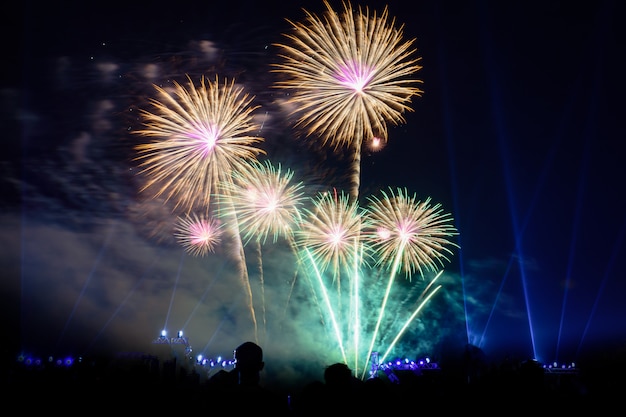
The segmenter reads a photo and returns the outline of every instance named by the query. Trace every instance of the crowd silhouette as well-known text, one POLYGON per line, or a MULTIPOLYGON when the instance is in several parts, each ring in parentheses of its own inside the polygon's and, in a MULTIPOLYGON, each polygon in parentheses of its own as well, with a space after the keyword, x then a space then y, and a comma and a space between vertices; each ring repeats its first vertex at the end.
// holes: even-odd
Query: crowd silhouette
POLYGON ((221 370, 207 381, 206 388, 213 396, 217 396, 227 403, 230 411, 237 415, 247 415, 251 413, 257 413, 276 416, 287 415, 289 411, 288 399, 281 396, 279 392, 269 389, 261 383, 261 372, 264 368, 263 351, 261 347, 254 342, 248 341, 238 346, 234 351, 234 367, 231 371, 221 370))
POLYGON ((356 377, 352 369, 344 363, 331 363, 322 370, 323 378, 310 380, 296 388, 267 386, 262 379, 266 365, 261 346, 248 340, 234 349, 234 364, 231 370, 223 369, 204 379, 195 368, 189 369, 171 358, 161 363, 157 357, 138 354, 121 361, 85 360, 70 367, 51 364, 36 364, 15 363, 4 372, 3 389, 5 394, 27 394, 32 398, 47 398, 48 409, 71 410, 71 405, 63 398, 82 398, 114 411, 121 407, 151 411, 179 411, 178 400, 242 415, 257 413, 297 416, 350 413, 367 415, 402 411, 409 407, 436 407, 442 411, 455 411, 462 407, 496 410, 504 404, 514 405, 517 410, 547 409, 580 411, 587 407, 600 410, 621 398, 623 387, 621 375, 606 374, 604 383, 596 383, 600 373, 568 372, 549 372, 538 362, 531 360, 516 361, 508 358, 500 363, 488 363, 469 348, 454 369, 424 370, 398 369, 382 372, 363 380, 356 377), (157 401, 168 399, 169 407, 157 401))

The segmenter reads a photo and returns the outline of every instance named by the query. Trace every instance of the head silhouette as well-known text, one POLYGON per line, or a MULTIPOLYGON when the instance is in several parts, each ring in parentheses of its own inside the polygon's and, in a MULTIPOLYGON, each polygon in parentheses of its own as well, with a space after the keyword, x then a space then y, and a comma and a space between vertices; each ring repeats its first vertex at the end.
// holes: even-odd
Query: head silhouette
POLYGON ((334 389, 347 389, 351 386, 353 377, 351 369, 347 365, 343 363, 335 363, 325 368, 324 374, 324 379, 327 386, 334 389))
POLYGON ((253 342, 248 341, 237 347, 234 352, 235 362, 235 370, 237 371, 239 378, 239 384, 243 384, 247 385, 254 384, 258 384, 260 379, 260 372, 264 369, 263 352, 260 346, 253 342))

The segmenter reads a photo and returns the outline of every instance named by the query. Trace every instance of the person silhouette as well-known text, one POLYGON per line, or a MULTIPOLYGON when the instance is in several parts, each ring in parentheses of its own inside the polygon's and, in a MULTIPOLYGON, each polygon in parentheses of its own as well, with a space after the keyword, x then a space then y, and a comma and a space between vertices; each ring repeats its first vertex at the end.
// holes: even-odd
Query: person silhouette
POLYGON ((323 373, 323 382, 319 380, 314 380, 306 384, 296 396, 293 411, 293 415, 300 416, 318 416, 330 413, 334 415, 351 415, 358 411, 361 411, 362 404, 358 401, 357 394, 357 384, 350 368, 344 363, 337 362, 325 367, 323 373))
POLYGON ((352 370, 344 363, 337 362, 327 366, 324 371, 324 378, 326 400, 336 413, 342 413, 357 410, 362 404, 359 400, 359 396, 362 386, 360 380, 354 376, 352 370))
POLYGON ((239 415, 265 412, 280 416, 289 414, 288 401, 276 392, 266 387, 261 384, 261 373, 265 367, 262 348, 254 342, 248 341, 238 346, 234 351, 234 368, 228 372, 224 371, 217 374, 209 380, 209 386, 213 394, 222 401, 227 401, 233 413, 239 415))
POLYGON ((245 386, 260 386, 261 372, 264 368, 265 364, 263 358, 263 351, 261 347, 255 343, 249 341, 243 343, 235 349, 234 353, 235 365, 235 369, 237 376, 237 384, 245 386))

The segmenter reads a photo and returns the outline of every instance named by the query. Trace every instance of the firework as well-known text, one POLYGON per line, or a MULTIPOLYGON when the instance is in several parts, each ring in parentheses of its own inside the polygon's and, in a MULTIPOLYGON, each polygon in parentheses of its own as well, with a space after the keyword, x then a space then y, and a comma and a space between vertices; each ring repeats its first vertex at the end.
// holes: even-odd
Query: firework
POLYGON ((215 218, 187 214, 183 217, 179 217, 179 221, 175 231, 175 236, 179 242, 188 253, 195 256, 204 256, 215 251, 216 246, 220 244, 222 233, 221 224, 215 218))
POLYGON ((358 12, 354 13, 349 2, 343 4, 343 14, 337 14, 325 0, 326 12, 322 18, 305 10, 306 16, 304 23, 288 21, 295 31, 284 35, 290 42, 276 44, 281 50, 282 63, 274 64, 274 70, 285 77, 276 83, 275 87, 290 90, 289 104, 294 108, 297 117, 296 126, 306 131, 307 136, 313 134, 320 137, 324 145, 329 144, 335 148, 347 146, 354 150, 355 185, 351 191, 352 197, 356 199, 358 192, 360 156, 362 142, 375 137, 387 140, 387 122, 397 125, 405 123, 403 113, 412 110, 410 106, 412 97, 423 93, 416 85, 422 81, 410 77, 421 68, 413 50, 414 39, 405 41, 403 37, 403 27, 395 28, 395 19, 390 20, 387 7, 379 14, 359 7, 358 12))
POLYGON ((382 193, 382 198, 371 198, 369 207, 363 209, 358 202, 361 153, 363 145, 373 152, 382 149, 388 140, 388 126, 403 124, 413 98, 421 95, 420 82, 412 76, 421 69, 413 47, 415 40, 403 41, 403 27, 397 28, 386 7, 379 13, 360 8, 355 12, 349 3, 344 3, 342 12, 337 14, 325 0, 326 10, 322 18, 308 12, 303 23, 290 22, 294 31, 284 36, 290 41, 279 45, 281 62, 272 69, 282 77, 275 86, 289 93, 287 104, 295 117, 295 126, 307 135, 320 137, 319 144, 336 150, 346 148, 353 152, 351 190, 348 194, 334 192, 320 193, 309 200, 313 204, 304 208, 303 184, 293 182, 293 172, 256 159, 263 152, 258 146, 264 139, 253 135, 262 129, 252 104, 253 99, 232 81, 211 82, 202 78, 199 87, 190 80, 186 87, 174 82, 172 89, 155 86, 160 98, 152 100, 153 112, 141 110, 145 128, 135 133, 155 140, 136 147, 142 173, 148 180, 143 188, 187 211, 176 230, 176 237, 190 254, 204 256, 214 251, 220 243, 223 230, 236 236, 236 248, 241 258, 242 278, 257 339, 257 323, 244 249, 245 244, 253 242, 257 253, 264 326, 265 322, 265 299, 262 246, 268 239, 287 238, 296 253, 297 266, 295 273, 304 272, 312 290, 312 304, 320 309, 324 325, 330 323, 344 361, 354 361, 354 371, 364 370, 374 345, 388 345, 387 355, 422 308, 440 287, 430 292, 430 283, 407 322, 395 323, 409 303, 397 303, 401 296, 390 291, 396 274, 402 272, 408 277, 436 270, 450 252, 448 239, 457 232, 437 205, 431 208, 429 199, 422 203, 401 190, 382 193), (188 214, 200 207, 216 217, 197 217, 188 214), (388 281, 380 280, 380 273, 386 269, 390 275, 388 281), (347 276, 348 285, 340 284, 342 275, 347 276), (367 262, 374 255, 377 263, 367 262))
POLYGON ((363 248, 360 240, 361 230, 364 225, 363 213, 357 202, 350 200, 350 195, 334 191, 319 193, 313 199, 313 210, 302 208, 303 217, 300 228, 295 231, 296 243, 302 254, 303 265, 310 265, 311 269, 306 273, 310 278, 313 294, 318 294, 321 302, 317 304, 324 320, 328 319, 332 326, 332 332, 337 342, 344 361, 348 361, 345 346, 347 339, 358 336, 358 322, 357 317, 359 292, 360 266, 367 264, 363 259, 363 248), (347 272, 348 281, 347 292, 343 292, 342 272, 347 272), (332 276, 333 288, 325 282, 326 271, 332 276), (347 301, 343 299, 347 293, 347 301))
POLYGON ((268 159, 263 163, 256 161, 252 161, 247 169, 242 171, 233 171, 231 180, 222 187, 226 193, 218 196, 226 199, 226 205, 231 208, 222 214, 232 217, 237 222, 242 238, 243 244, 247 244, 252 240, 256 243, 263 323, 265 326, 265 284, 261 248, 261 244, 265 243, 268 236, 272 235, 275 244, 279 237, 285 237, 290 245, 294 248, 292 228, 298 223, 299 215, 299 207, 303 202, 303 191, 304 185, 300 182, 293 182, 294 171, 289 170, 283 171, 281 164, 274 166, 268 159))
MULTIPOLYGON (((369 246, 376 260, 376 266, 382 265, 389 269, 390 273, 379 310, 377 322, 371 336, 369 348, 365 358, 369 357, 378 338, 383 318, 386 312, 396 273, 403 272, 409 278, 417 271, 424 278, 424 269, 436 272, 439 265, 443 266, 443 259, 448 260, 445 253, 452 253, 447 246, 457 246, 447 239, 458 233, 451 223, 452 219, 448 213, 442 213, 441 204, 431 206, 429 198, 422 202, 418 200, 415 194, 410 196, 406 189, 397 188, 396 192, 390 187, 389 192, 381 191, 382 198, 374 196, 368 198, 370 204, 367 211, 368 225, 363 234, 364 238, 369 241, 369 246)), ((414 314, 417 314, 423 305, 422 303, 414 314)), ((395 338, 390 349, 397 342, 395 338)), ((398 339, 404 329, 398 333, 398 339)), ((415 317, 413 315, 406 325, 415 317)))
POLYGON ((373 153, 378 152, 380 152, 385 146, 385 141, 380 138, 376 137, 372 137, 365 142, 365 144, 368 150, 373 153))
POLYGON ((255 237, 259 242, 264 243, 270 234, 275 243, 280 236, 286 238, 290 241, 293 234, 292 228, 299 220, 299 209, 304 200, 303 193, 304 186, 302 182, 293 182, 294 171, 290 170, 283 170, 280 164, 275 166, 269 161, 262 162, 254 161, 249 170, 233 172, 233 181, 226 185, 232 206, 245 242, 255 237))
POLYGON ((151 99, 155 112, 142 110, 145 128, 134 133, 156 139, 150 143, 136 145, 142 173, 147 175, 148 180, 141 191, 154 187, 156 196, 164 195, 168 199, 177 197, 176 206, 182 206, 189 211, 196 205, 209 206, 211 195, 217 192, 217 185, 228 177, 231 171, 239 169, 248 161, 256 159, 257 155, 265 153, 257 145, 264 140, 260 137, 252 136, 251 132, 258 130, 259 126, 253 123, 253 112, 258 108, 250 104, 254 100, 232 81, 225 80, 221 85, 217 77, 213 83, 202 77, 198 88, 188 76, 189 84, 188 89, 175 81, 173 94, 160 87, 155 87, 162 100, 151 99))
POLYGON ((350 202, 348 194, 335 192, 319 193, 314 200, 314 210, 303 208, 303 220, 301 228, 295 231, 298 246, 307 248, 320 271, 324 272, 330 267, 335 276, 343 267, 351 267, 354 261, 359 256, 359 244, 362 225, 362 211, 355 202, 350 202))
POLYGON ((369 219, 369 228, 364 233, 364 237, 368 240, 377 260, 377 265, 387 265, 394 273, 403 271, 408 278, 417 272, 424 278, 424 268, 436 272, 439 266, 443 266, 443 260, 449 261, 445 253, 452 254, 448 246, 458 246, 448 239, 458 234, 455 227, 450 222, 454 219, 447 213, 443 213, 440 204, 431 205, 431 199, 427 198, 424 202, 418 201, 415 194, 410 196, 406 189, 398 188, 396 192, 389 187, 389 192, 381 191, 382 197, 373 196, 368 198, 370 204, 367 211, 367 215, 369 219))
MULTIPOLYGON (((198 88, 188 77, 188 89, 174 81, 174 92, 170 93, 161 87, 155 86, 162 100, 151 99, 155 112, 141 111, 144 121, 145 129, 135 132, 142 136, 155 138, 153 142, 136 146, 139 155, 136 159, 140 161, 141 172, 149 178, 141 191, 152 187, 156 188, 155 196, 165 195, 166 200, 176 197, 175 208, 182 206, 188 213, 198 205, 210 213, 211 196, 220 192, 220 184, 229 181, 232 171, 245 170, 249 161, 264 153, 257 145, 264 140, 250 133, 259 130, 259 125, 253 122, 253 113, 259 107, 252 105, 253 97, 244 92, 242 87, 236 86, 233 80, 220 83, 217 75, 213 83, 202 77, 198 88)), ((256 320, 245 260, 245 254, 241 242, 237 240, 237 247, 240 258, 242 284, 247 294, 249 308, 256 333, 256 320)), ((237 222, 229 222, 230 234, 240 238, 237 222)))

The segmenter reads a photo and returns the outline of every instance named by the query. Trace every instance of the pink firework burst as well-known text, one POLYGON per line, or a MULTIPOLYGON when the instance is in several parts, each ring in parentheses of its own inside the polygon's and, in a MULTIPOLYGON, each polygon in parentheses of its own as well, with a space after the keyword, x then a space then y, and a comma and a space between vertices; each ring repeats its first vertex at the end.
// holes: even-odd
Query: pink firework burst
POLYGON ((229 192, 223 197, 231 203, 240 228, 244 236, 243 240, 247 243, 254 238, 263 244, 271 234, 275 243, 280 236, 287 238, 291 242, 294 228, 300 218, 299 208, 304 204, 305 197, 303 192, 304 186, 302 182, 293 181, 294 172, 289 169, 283 169, 281 165, 274 165, 267 159, 264 163, 254 161, 250 163, 250 169, 242 172, 233 172, 233 181, 223 186, 229 192))
POLYGON ((140 136, 152 138, 152 142, 136 145, 139 154, 135 159, 140 162, 141 173, 146 176, 147 181, 142 190, 153 189, 156 197, 163 195, 167 199, 175 199, 176 205, 190 212, 199 206, 208 207, 213 194, 220 192, 218 184, 229 179, 231 171, 245 169, 246 163, 266 152, 257 146, 265 140, 255 135, 260 127, 254 120, 254 112, 259 106, 252 104, 253 98, 232 80, 224 79, 221 84, 217 76, 213 82, 202 77, 198 87, 188 76, 188 87, 173 81, 173 93, 155 85, 162 100, 152 99, 153 111, 142 110, 144 129, 134 132, 140 136))
POLYGON ((296 231, 296 237, 299 246, 310 250, 320 270, 324 271, 330 267, 335 276, 341 268, 353 265, 355 258, 359 256, 359 236, 364 222, 362 212, 357 202, 351 201, 346 193, 329 192, 320 193, 313 199, 314 207, 313 211, 303 207, 304 214, 301 229, 296 231))
POLYGON ((453 219, 449 213, 444 213, 440 204, 432 205, 430 197, 423 201, 419 201, 415 195, 409 195, 406 189, 399 188, 395 191, 390 188, 389 192, 381 191, 381 197, 374 196, 369 198, 369 205, 367 213, 370 225, 364 233, 364 238, 368 240, 379 265, 385 265, 394 270, 403 271, 408 278, 417 272, 423 277, 425 269, 437 271, 439 266, 443 266, 443 260, 449 261, 447 255, 452 253, 449 248, 458 246, 449 239, 459 233, 452 223, 453 219))
POLYGON ((215 251, 216 246, 220 244, 222 235, 221 224, 218 220, 210 217, 199 217, 195 214, 191 215, 187 215, 183 218, 179 218, 179 222, 174 235, 187 252, 195 256, 204 256, 215 251))
POLYGON ((303 22, 289 22, 294 30, 284 35, 289 42, 275 44, 280 48, 281 63, 274 64, 274 71, 284 75, 277 83, 276 87, 290 90, 289 103, 293 105, 298 118, 296 125, 305 129, 308 135, 314 134, 335 148, 347 146, 360 148, 362 141, 372 137, 380 137, 383 141, 387 140, 387 123, 398 125, 405 123, 404 112, 412 111, 411 98, 422 95, 419 86, 422 82, 412 76, 421 69, 414 45, 415 39, 407 40, 403 39, 403 26, 396 26, 395 19, 390 17, 386 6, 380 13, 360 7, 355 11, 349 2, 344 2, 342 12, 336 12, 326 0, 326 11, 321 17, 305 10, 306 16, 303 22))

